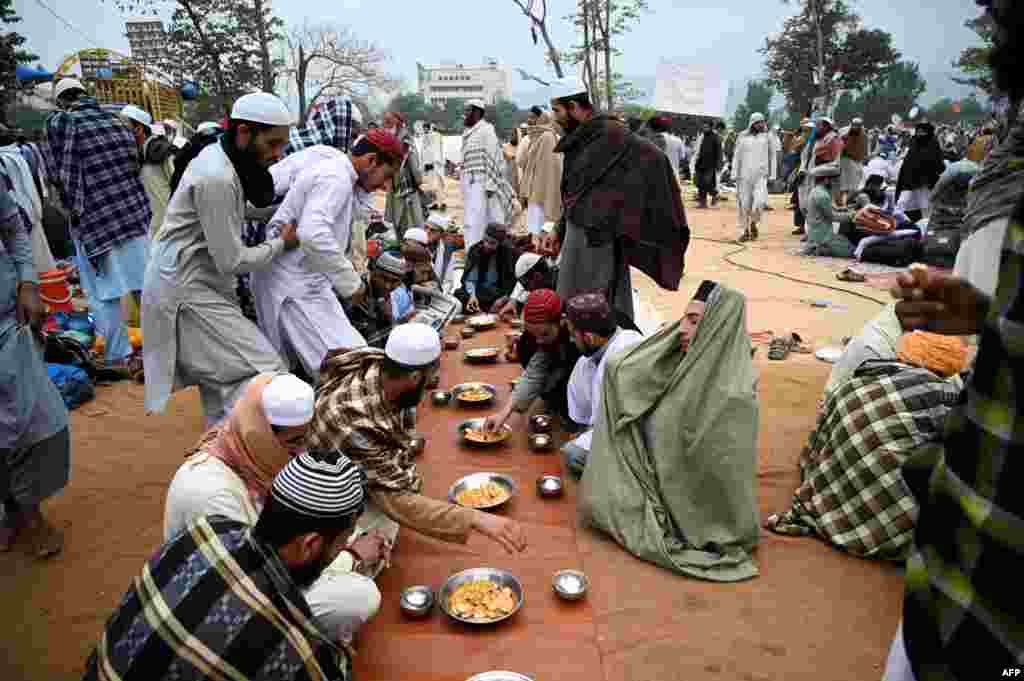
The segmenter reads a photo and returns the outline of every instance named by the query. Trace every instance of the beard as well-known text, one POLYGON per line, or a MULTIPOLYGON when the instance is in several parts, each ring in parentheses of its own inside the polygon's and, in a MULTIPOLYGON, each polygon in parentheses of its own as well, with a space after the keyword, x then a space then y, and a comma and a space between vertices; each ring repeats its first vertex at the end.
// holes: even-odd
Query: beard
POLYGON ((316 581, 331 562, 327 557, 327 551, 318 559, 302 566, 289 568, 289 573, 292 579, 299 588, 303 590, 307 589, 316 581))
POLYGON ((404 392, 399 395, 396 401, 396 405, 401 409, 409 409, 417 406, 421 401, 425 392, 427 380, 426 376, 421 378, 417 387, 413 389, 404 392))
POLYGON ((559 124, 565 134, 573 133, 579 126, 579 122, 575 120, 572 116, 567 116, 564 122, 560 122, 559 124))

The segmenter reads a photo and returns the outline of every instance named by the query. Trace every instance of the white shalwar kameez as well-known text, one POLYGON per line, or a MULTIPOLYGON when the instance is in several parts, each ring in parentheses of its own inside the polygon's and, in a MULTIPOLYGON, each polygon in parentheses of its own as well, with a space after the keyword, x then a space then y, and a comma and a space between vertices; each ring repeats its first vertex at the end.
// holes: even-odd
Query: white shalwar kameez
POLYGON ((760 221, 767 193, 767 182, 774 180, 775 168, 773 146, 768 131, 756 135, 747 131, 737 140, 733 159, 732 172, 737 184, 738 226, 741 236, 749 230, 752 224, 757 225, 760 221))
POLYGON ((467 253, 477 243, 482 240, 487 226, 492 223, 506 224, 506 217, 499 185, 505 178, 495 173, 495 169, 505 170, 506 164, 501 145, 493 126, 485 120, 480 120, 473 128, 464 132, 462 157, 464 162, 461 180, 461 186, 464 203, 464 230, 465 248, 467 253), (491 162, 486 169, 480 165, 470 168, 466 162, 469 149, 481 146, 491 162))
POLYGON ((427 165, 432 165, 433 169, 424 171, 424 189, 434 192, 434 203, 441 205, 446 205, 447 201, 445 174, 445 168, 446 162, 444 152, 444 143, 443 136, 437 131, 424 134, 422 138, 422 151, 420 155, 425 169, 427 165))
POLYGON ((271 343, 283 357, 297 360, 312 379, 316 380, 324 358, 330 350, 366 346, 365 339, 350 323, 337 295, 348 298, 360 288, 363 280, 347 257, 357 193, 357 174, 348 157, 337 149, 315 146, 290 156, 271 168, 276 194, 288 189, 284 200, 268 227, 268 235, 276 235, 281 224, 296 223, 301 248, 279 256, 268 268, 253 274, 252 285, 260 326, 271 343), (291 179, 290 187, 282 183, 291 179))
POLYGON ((241 181, 220 143, 205 148, 189 165, 168 206, 165 222, 152 241, 142 296, 142 324, 144 337, 145 405, 147 412, 163 412, 173 390, 198 384, 205 415, 209 424, 220 422, 251 378, 261 373, 287 371, 283 360, 258 327, 243 315, 236 295, 237 275, 267 267, 274 258, 285 251, 285 243, 278 237, 254 247, 246 247, 240 238, 246 207, 241 181))

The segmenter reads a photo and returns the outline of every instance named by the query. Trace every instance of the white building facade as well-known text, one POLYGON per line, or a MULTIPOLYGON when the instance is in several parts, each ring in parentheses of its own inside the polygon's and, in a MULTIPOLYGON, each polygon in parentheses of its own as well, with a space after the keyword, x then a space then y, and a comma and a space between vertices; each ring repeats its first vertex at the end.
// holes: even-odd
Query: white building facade
POLYGON ((161 20, 157 17, 128 18, 125 23, 126 34, 131 50, 132 60, 138 63, 156 64, 161 62, 165 55, 167 37, 161 20))
POLYGON ((444 108, 449 100, 481 99, 491 106, 500 98, 509 98, 511 93, 511 75, 509 69, 494 60, 484 64, 469 65, 450 62, 437 65, 421 65, 419 69, 419 92, 429 102, 444 108))

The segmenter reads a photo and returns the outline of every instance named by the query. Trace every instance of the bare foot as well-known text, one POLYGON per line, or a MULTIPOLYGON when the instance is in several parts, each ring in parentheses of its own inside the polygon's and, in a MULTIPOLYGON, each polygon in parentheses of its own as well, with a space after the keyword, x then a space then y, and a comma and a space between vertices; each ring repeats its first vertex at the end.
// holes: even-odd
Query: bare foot
POLYGON ((35 511, 26 513, 27 518, 26 529, 30 531, 32 552, 39 559, 44 559, 60 553, 63 547, 64 537, 62 532, 51 524, 37 508, 35 511))

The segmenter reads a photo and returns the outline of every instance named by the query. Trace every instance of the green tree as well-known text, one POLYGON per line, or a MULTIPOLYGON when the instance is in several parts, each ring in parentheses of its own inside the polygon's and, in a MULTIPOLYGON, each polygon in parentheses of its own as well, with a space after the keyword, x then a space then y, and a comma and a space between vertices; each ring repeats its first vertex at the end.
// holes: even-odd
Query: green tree
POLYGON ((500 139, 504 139, 509 137, 518 125, 526 119, 526 112, 520 112, 516 104, 510 100, 505 98, 498 98, 494 106, 489 108, 487 117, 494 126, 497 134, 500 139))
POLYGON ((866 126, 883 126, 888 124, 893 113, 904 115, 917 104, 918 98, 926 91, 927 83, 921 76, 919 66, 913 62, 899 62, 883 71, 880 77, 871 86, 860 93, 851 114, 863 116, 866 126))
POLYGON ((955 82, 973 87, 990 96, 996 94, 989 58, 993 47, 993 36, 994 28, 991 17, 986 13, 975 19, 966 21, 964 25, 976 33, 981 41, 981 45, 965 48, 953 64, 964 76, 960 78, 954 77, 955 82))
MULTIPOLYGON (((26 41, 25 37, 13 31, 8 32, 0 32, 0 117, 6 125, 8 121, 8 110, 13 101, 18 88, 18 82, 16 76, 16 67, 20 64, 25 64, 38 60, 38 56, 22 48, 26 41)), ((3 24, 10 25, 20 22, 21 18, 13 9, 11 0, 0 0, 0 20, 3 24)))
POLYGON ((623 102, 638 98, 635 87, 630 83, 624 82, 614 69, 613 58, 622 54, 614 45, 620 37, 631 30, 631 26, 649 9, 647 0, 577 0, 577 8, 575 13, 566 18, 576 27, 580 42, 566 54, 566 60, 579 66, 581 78, 586 85, 595 106, 610 111, 623 102))
POLYGON ((827 99, 836 90, 862 90, 868 88, 890 67, 899 61, 900 53, 892 47, 892 35, 882 30, 864 28, 860 17, 842 0, 801 0, 801 10, 797 15, 786 18, 782 33, 766 39, 765 45, 760 51, 765 57, 765 68, 770 83, 785 95, 789 109, 802 114, 810 112, 815 98, 822 90, 827 99), (820 55, 824 68, 824 80, 816 76, 819 60, 819 38, 821 47, 820 55))
POLYGON ((445 123, 444 127, 451 134, 460 134, 464 127, 464 114, 466 99, 448 99, 445 103, 444 115, 445 123))
POLYGON ((395 111, 401 113, 406 119, 407 125, 411 126, 416 121, 423 121, 428 120, 433 113, 434 106, 428 102, 422 94, 418 93, 401 93, 392 98, 385 111, 395 111))
POLYGON ((748 127, 749 117, 756 112, 762 113, 767 119, 770 113, 770 105, 775 93, 771 85, 763 81, 751 81, 748 85, 746 97, 743 103, 739 105, 733 117, 732 127, 737 130, 743 130, 748 127))

